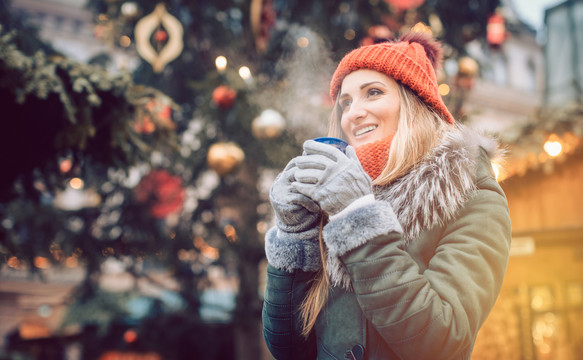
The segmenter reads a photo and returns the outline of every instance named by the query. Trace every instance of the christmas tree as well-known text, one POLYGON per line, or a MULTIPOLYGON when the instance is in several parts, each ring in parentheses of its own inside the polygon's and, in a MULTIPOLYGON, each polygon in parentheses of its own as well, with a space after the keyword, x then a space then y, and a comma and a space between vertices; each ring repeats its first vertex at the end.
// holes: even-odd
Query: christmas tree
POLYGON ((158 353, 162 358, 261 359, 260 313, 261 309, 260 269, 264 266, 263 235, 273 221, 267 195, 270 183, 291 157, 301 154, 302 141, 326 133, 326 119, 332 105, 327 86, 336 62, 350 49, 407 31, 431 31, 445 43, 447 58, 461 57, 466 41, 485 38, 486 23, 499 1, 465 1, 381 0, 332 2, 317 1, 231 0, 116 1, 90 0, 87 5, 94 12, 96 36, 122 51, 137 51, 143 60, 133 72, 113 75, 105 70, 110 54, 95 57, 89 64, 78 64, 40 43, 26 27, 8 15, 8 5, 3 5, 0 37, 0 97, 5 100, 5 113, 1 135, 0 258, 3 266, 28 270, 42 279, 44 268, 83 265, 86 276, 73 297, 64 325, 79 324, 85 329, 81 338, 85 358, 103 357, 104 348, 158 353), (99 279, 106 263, 112 260, 138 281, 148 281, 172 296, 174 300, 148 299, 146 315, 131 313, 144 298, 137 293, 111 294, 100 288, 99 279), (236 279, 236 303, 223 327, 200 316, 205 293, 211 286, 210 273, 219 269, 226 279, 236 279), (162 282, 155 274, 164 274, 162 282))

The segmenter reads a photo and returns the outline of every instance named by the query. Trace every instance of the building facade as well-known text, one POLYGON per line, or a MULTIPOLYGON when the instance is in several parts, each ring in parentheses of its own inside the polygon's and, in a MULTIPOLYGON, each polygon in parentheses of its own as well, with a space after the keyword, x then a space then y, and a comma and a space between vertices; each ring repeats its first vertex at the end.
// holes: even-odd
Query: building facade
MULTIPOLYGON (((500 50, 507 53, 497 54, 491 65, 492 71, 488 87, 504 86, 494 96, 505 97, 496 99, 485 98, 495 109, 486 110, 480 124, 489 124, 491 116, 505 118, 496 111, 505 112, 508 117, 502 121, 500 136, 509 151, 506 166, 499 180, 507 196, 513 228, 511 256, 500 296, 490 316, 480 332, 474 355, 474 359, 569 360, 580 359, 583 352, 583 181, 583 116, 580 61, 578 57, 583 51, 580 25, 583 21, 583 1, 568 1, 546 10, 546 42, 537 53, 527 51, 536 47, 536 39, 525 32, 513 34, 500 50), (506 68, 506 84, 499 82, 495 74, 498 68, 506 68), (515 85, 514 80, 526 79, 521 85, 515 85), (520 59, 515 68, 512 59, 520 59), (512 44, 513 50, 505 49, 512 44), (512 86, 513 94, 507 93, 512 86)), ((471 98, 482 106, 482 96, 487 96, 476 91, 471 98)))

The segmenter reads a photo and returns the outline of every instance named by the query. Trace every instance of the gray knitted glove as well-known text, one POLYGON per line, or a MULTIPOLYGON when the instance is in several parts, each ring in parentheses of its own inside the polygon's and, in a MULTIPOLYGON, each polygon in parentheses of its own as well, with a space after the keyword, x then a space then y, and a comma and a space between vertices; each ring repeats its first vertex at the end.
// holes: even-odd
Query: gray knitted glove
POLYGON ((292 186, 292 182, 295 181, 294 175, 298 168, 295 163, 296 158, 294 158, 288 164, 282 173, 279 174, 270 189, 270 201, 275 213, 277 227, 281 230, 288 233, 298 233, 307 231, 319 225, 321 211, 319 205, 311 199, 302 194, 297 192, 292 186))
POLYGON ((296 190, 317 202, 320 206, 330 217, 341 211, 355 200, 372 193, 372 181, 363 169, 352 146, 346 147, 346 155, 339 150, 332 146, 314 141, 309 140, 304 143, 304 151, 307 156, 302 156, 295 159, 298 170, 294 172, 296 181, 292 183, 296 190))

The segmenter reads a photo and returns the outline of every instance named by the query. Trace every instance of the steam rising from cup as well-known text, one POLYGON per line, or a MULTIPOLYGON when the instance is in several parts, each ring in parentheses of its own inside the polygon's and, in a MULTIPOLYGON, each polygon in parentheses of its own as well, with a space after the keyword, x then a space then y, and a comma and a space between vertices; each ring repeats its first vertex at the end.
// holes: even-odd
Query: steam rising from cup
MULTIPOLYGON (((297 24, 290 24, 285 31, 277 34, 278 46, 281 50, 282 55, 275 63, 270 83, 278 82, 277 86, 262 86, 257 88, 255 92, 249 94, 250 100, 260 109, 274 108, 283 115, 286 120, 286 130, 300 142, 306 139, 316 137, 327 132, 328 125, 326 120, 329 115, 332 104, 329 98, 329 84, 336 65, 328 43, 316 32, 305 26, 297 24), (315 122, 314 119, 323 119, 315 122)), ((258 84, 266 79, 257 76, 256 83, 258 84)))

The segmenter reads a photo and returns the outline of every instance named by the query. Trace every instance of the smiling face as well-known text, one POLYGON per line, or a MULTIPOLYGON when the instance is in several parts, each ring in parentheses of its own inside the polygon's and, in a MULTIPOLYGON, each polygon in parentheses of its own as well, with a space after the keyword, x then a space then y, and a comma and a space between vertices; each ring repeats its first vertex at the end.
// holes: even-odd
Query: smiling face
POLYGON ((383 139, 396 132, 400 113, 400 103, 399 86, 395 80, 384 74, 370 69, 360 69, 349 74, 343 79, 338 103, 342 112, 340 123, 341 128, 350 145, 357 147, 365 144, 383 139))

